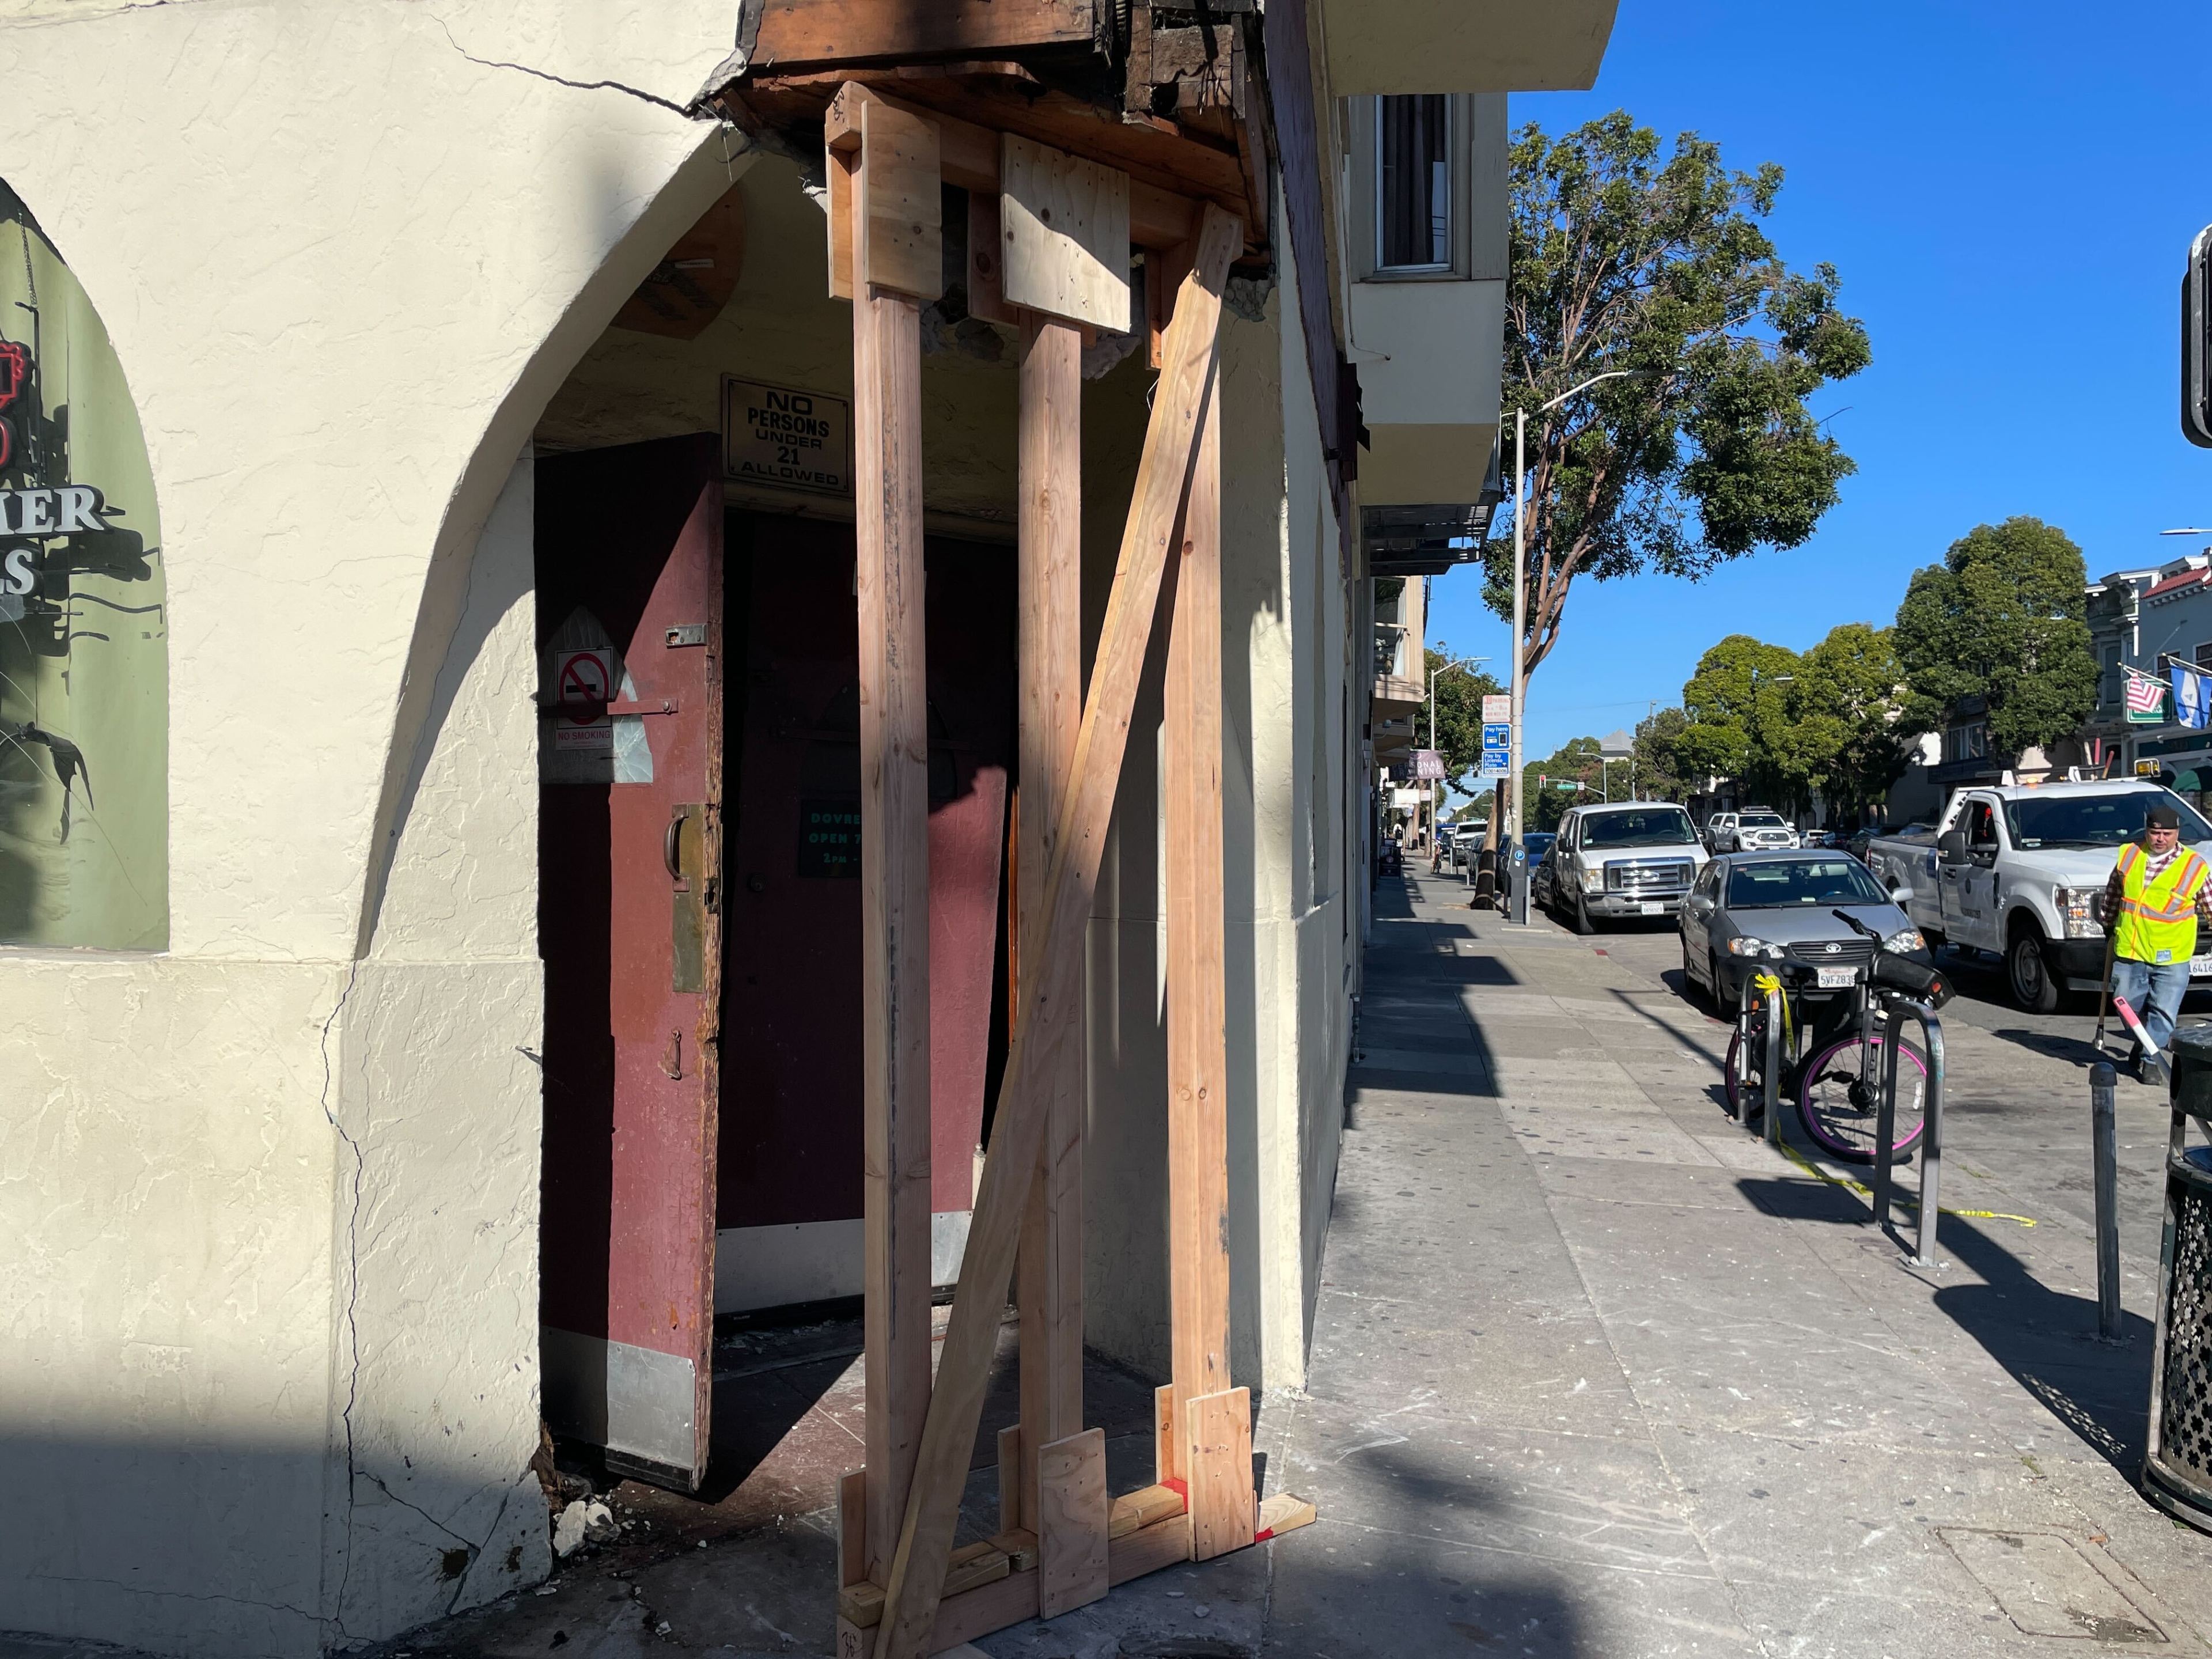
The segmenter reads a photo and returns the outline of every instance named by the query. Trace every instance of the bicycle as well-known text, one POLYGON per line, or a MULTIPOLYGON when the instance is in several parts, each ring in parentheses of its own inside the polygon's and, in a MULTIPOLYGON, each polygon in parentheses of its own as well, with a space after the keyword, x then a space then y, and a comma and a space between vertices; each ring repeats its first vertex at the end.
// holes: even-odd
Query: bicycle
MULTIPOLYGON (((1810 982, 1814 970, 1786 960, 1754 977, 1741 1001, 1736 1028, 1723 1063, 1729 1104, 1741 1122, 1761 1107, 1769 1019, 1783 1019, 1784 1071, 1778 1091, 1793 1094, 1799 1121, 1812 1142, 1842 1162, 1873 1164, 1889 1012, 1899 1002, 1924 1000, 1936 1007, 1950 1000, 1951 989, 1937 971, 1881 949, 1879 933, 1840 909, 1836 917, 1875 944, 1875 953, 1855 975, 1852 1016, 1856 1031, 1827 1042, 1801 1066, 1796 1058, 1799 1024, 1790 1018, 1790 984, 1810 982)), ((1922 1044, 1905 1037, 1900 1041, 1892 1146, 1893 1158, 1902 1161, 1918 1145, 1925 1132, 1924 1109, 1930 1068, 1922 1044)))

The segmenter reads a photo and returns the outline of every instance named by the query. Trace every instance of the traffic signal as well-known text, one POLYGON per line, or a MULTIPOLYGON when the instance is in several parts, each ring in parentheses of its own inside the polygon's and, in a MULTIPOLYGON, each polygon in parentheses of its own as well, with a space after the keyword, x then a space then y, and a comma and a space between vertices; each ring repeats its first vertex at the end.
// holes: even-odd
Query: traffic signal
POLYGON ((2182 285, 2181 325, 2181 427, 2191 443, 2212 449, 2212 226, 2199 232, 2192 243, 2182 285))

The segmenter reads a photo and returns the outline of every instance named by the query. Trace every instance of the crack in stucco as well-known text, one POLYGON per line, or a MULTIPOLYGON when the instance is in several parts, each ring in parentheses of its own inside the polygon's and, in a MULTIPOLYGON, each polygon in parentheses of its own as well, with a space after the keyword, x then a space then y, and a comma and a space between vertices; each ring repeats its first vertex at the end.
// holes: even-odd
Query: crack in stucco
POLYGON ((349 1343, 346 1401, 342 1411, 347 1480, 344 1559, 340 1583, 329 1621, 344 1635, 343 1611, 352 1563, 356 1474, 354 1431, 352 1415, 356 1401, 360 1367, 360 1355, 356 1311, 359 1294, 359 1227, 366 1162, 360 1142, 342 1125, 331 1103, 335 1075, 331 1051, 331 1034, 356 987, 362 964, 357 958, 349 964, 346 982, 323 1027, 319 1043, 324 1072, 321 1106, 328 1122, 351 1152, 354 1164, 347 1231, 348 1256, 345 1317, 349 1343))
POLYGON ((170 1589, 155 1589, 101 1577, 34 1572, 32 1576, 35 1582, 95 1585, 116 1589, 137 1596, 222 1603, 285 1613, 318 1625, 327 1622, 314 1613, 289 1603, 212 1593, 197 1593, 170 1589))
POLYGON ((694 111, 659 95, 613 80, 575 81, 531 66, 504 60, 490 60, 478 58, 462 48, 442 17, 431 14, 455 52, 471 64, 483 67, 505 69, 578 90, 613 90, 632 96, 690 118, 694 118, 694 111))

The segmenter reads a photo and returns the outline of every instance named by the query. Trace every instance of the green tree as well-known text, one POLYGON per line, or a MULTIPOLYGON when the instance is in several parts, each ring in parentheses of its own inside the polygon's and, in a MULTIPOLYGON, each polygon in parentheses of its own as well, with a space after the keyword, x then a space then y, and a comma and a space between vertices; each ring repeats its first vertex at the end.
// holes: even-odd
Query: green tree
MULTIPOLYGON (((1658 136, 1619 111, 1553 140, 1532 123, 1516 133, 1511 157, 1510 238, 1503 376, 1507 445, 1516 408, 1528 411, 1524 673, 1534 672, 1557 644, 1572 584, 1654 572, 1692 579, 1761 546, 1795 548, 1808 538, 1854 465, 1808 408, 1808 398, 1871 361, 1864 327, 1838 307, 1838 276, 1825 263, 1806 276, 1785 266, 1761 228, 1782 186, 1779 167, 1730 172, 1712 143, 1685 133, 1663 156, 1658 136), (1544 414, 1540 406, 1592 375, 1609 370, 1638 370, 1638 378, 1608 380, 1544 414)), ((1510 523, 1486 543, 1486 599, 1502 617, 1512 613, 1510 523)))
POLYGON ((1910 762, 1914 744, 1904 717, 1905 676, 1897 657, 1892 631, 1856 622, 1838 625, 1802 657, 1792 697, 1799 725, 1817 759, 1810 780, 1830 804, 1856 817, 1881 801, 1910 762))
POLYGON ((1670 707, 1656 710, 1636 725, 1632 760, 1633 787, 1641 797, 1680 802, 1703 782, 1683 763, 1680 750, 1680 738, 1689 722, 1682 708, 1670 707))
MULTIPOLYGON (((1456 669, 1435 679, 1436 747, 1443 757, 1447 781, 1455 793, 1467 793, 1480 766, 1482 698, 1504 690, 1493 677, 1480 669, 1456 669)), ((1434 673, 1455 659, 1449 644, 1440 639, 1434 647, 1425 650, 1425 675, 1434 673)), ((1419 746, 1431 746, 1426 703, 1416 723, 1419 746)))
POLYGON ((1942 564, 1916 571, 1897 613, 1893 647, 1910 691, 1903 724, 1913 732, 1939 729, 1952 705, 1966 698, 1984 700, 1991 753, 2015 757, 2028 746, 2049 746, 2073 732, 2095 704, 2097 673, 2085 617, 2086 566, 2080 549, 2064 532, 2033 517, 2017 516, 1996 526, 1981 525, 1950 546, 1942 564))
POLYGON ((1688 773, 1732 776, 1743 780, 1757 795, 1777 805, 1794 805, 1802 790, 1803 747, 1789 696, 1802 663, 1796 652, 1738 633, 1724 638, 1705 653, 1682 693, 1686 724, 1674 744, 1679 763, 1688 773))
POLYGON ((1600 799, 1604 769, 1599 739, 1592 735, 1571 738, 1546 760, 1524 764, 1522 797, 1528 805, 1528 830, 1555 830, 1566 809, 1584 800, 1600 799), (1560 786, 1577 783, 1585 786, 1581 791, 1560 786))

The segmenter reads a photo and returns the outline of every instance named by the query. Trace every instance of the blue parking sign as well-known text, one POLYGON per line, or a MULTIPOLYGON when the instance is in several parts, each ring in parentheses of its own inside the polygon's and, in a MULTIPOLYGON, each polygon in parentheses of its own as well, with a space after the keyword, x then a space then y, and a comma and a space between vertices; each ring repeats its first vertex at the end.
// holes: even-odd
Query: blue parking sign
POLYGON ((1486 723, 1482 728, 1482 751, 1480 775, 1482 778, 1497 779, 1510 775, 1511 728, 1507 723, 1486 723))

